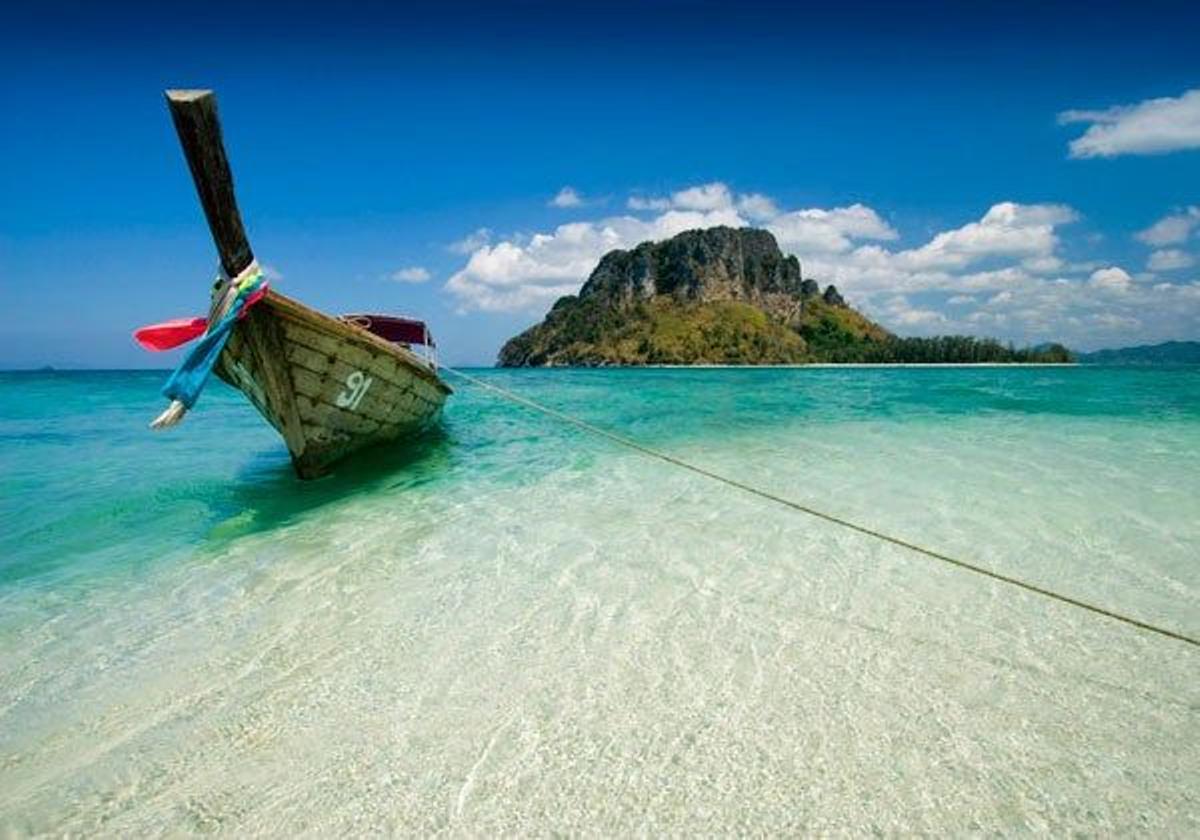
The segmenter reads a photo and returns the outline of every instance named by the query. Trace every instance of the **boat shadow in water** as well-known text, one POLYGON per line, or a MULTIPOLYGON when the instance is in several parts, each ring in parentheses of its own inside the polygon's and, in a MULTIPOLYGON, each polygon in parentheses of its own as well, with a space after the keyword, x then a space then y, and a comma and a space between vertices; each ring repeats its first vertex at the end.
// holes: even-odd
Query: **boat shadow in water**
POLYGON ((243 470, 218 514, 219 520, 208 533, 209 542, 222 543, 237 537, 270 530, 287 525, 322 507, 378 492, 401 492, 437 481, 449 472, 454 462, 452 437, 439 424, 415 438, 377 446, 357 453, 341 461, 328 476, 315 480, 299 481, 287 460, 271 455, 268 463, 265 456, 243 470))

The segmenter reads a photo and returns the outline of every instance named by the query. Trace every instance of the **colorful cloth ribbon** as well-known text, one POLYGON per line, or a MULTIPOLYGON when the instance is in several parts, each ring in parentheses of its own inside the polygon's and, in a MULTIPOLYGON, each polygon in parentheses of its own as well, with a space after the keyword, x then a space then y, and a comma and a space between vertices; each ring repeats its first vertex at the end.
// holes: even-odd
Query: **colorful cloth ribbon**
MULTIPOLYGON (((182 404, 189 409, 193 406, 203 389, 237 321, 245 315, 248 309, 264 297, 268 289, 268 283, 256 265, 236 278, 237 290, 232 301, 215 325, 206 322, 207 328, 201 340, 194 346, 169 377, 162 390, 163 395, 182 404)), ((183 342, 174 340, 191 332, 183 341, 195 336, 196 322, 201 319, 181 319, 141 330, 134 334, 145 333, 146 342, 139 338, 139 342, 151 349, 165 349, 183 342), (165 331, 176 330, 170 340, 161 340, 165 331), (160 340, 156 340, 151 336, 159 336, 160 340)))

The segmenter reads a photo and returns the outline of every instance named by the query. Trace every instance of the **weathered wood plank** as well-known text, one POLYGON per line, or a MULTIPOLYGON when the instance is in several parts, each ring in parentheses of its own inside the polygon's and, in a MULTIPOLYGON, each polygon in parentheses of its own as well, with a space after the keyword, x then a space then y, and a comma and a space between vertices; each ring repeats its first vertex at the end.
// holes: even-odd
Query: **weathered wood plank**
MULTIPOLYGON (((297 395, 304 396, 317 403, 334 406, 337 393, 341 393, 345 386, 326 377, 321 377, 301 367, 293 366, 291 372, 297 395)), ((378 395, 368 395, 353 409, 359 414, 380 424, 386 423, 395 402, 381 403, 378 395)))
POLYGON ((319 351, 289 339, 286 348, 288 361, 295 366, 341 383, 344 390, 347 380, 357 372, 372 378, 372 389, 384 395, 416 386, 418 380, 402 368, 398 371, 384 359, 365 360, 366 364, 354 364, 344 359, 335 343, 319 351))
POLYGON ((284 321, 284 329, 287 340, 326 357, 334 357, 369 373, 374 376, 396 383, 398 366, 396 357, 340 341, 337 337, 324 334, 292 321, 284 321))
POLYGON ((297 402, 300 417, 306 431, 311 425, 356 435, 373 435, 379 433, 385 426, 363 415, 317 401, 298 393, 297 402))
POLYGON ((265 397, 267 406, 277 419, 276 425, 294 458, 304 452, 305 440, 295 402, 295 389, 280 332, 280 325, 269 310, 255 306, 234 329, 241 332, 248 351, 255 360, 255 375, 265 397))
POLYGON ((296 364, 322 376, 328 375, 336 357, 326 353, 317 351, 288 339, 285 350, 288 361, 292 364, 296 364))
POLYGON ((267 299, 268 304, 283 317, 287 325, 297 325, 323 336, 334 336, 339 345, 358 349, 372 354, 379 353, 395 360, 398 365, 431 384, 445 395, 452 394, 452 389, 438 377, 433 369, 410 350, 391 343, 356 326, 330 317, 272 290, 267 299))
MULTIPOLYGON (((358 415, 375 426, 354 428, 356 432, 369 434, 380 428, 426 424, 438 411, 444 398, 440 392, 402 368, 395 382, 381 377, 372 383, 352 412, 336 405, 338 394, 347 393, 347 381, 356 371, 371 376, 379 375, 379 368, 370 364, 358 369, 332 353, 339 353, 343 349, 331 338, 325 340, 313 334, 304 336, 311 342, 323 344, 326 352, 320 352, 288 340, 284 342, 284 355, 292 369, 290 374, 301 421, 305 424, 315 422, 313 412, 328 412, 331 418, 358 415)), ((256 380, 261 378, 258 355, 246 350, 249 345, 239 329, 230 343, 239 364, 249 369, 256 380)), ((255 403, 267 402, 265 397, 253 393, 258 383, 248 384, 241 378, 232 383, 243 388, 255 403)), ((263 412, 278 429, 281 422, 270 410, 263 412)), ((343 422, 338 422, 339 428, 351 428, 343 422)), ((361 361, 370 361, 357 355, 361 361)))
POLYGON ((346 445, 356 441, 361 442, 361 438, 351 433, 330 428, 324 425, 312 423, 304 423, 303 427, 310 446, 314 446, 317 450, 334 445, 346 445))
MULTIPOLYGON (((348 409, 383 426, 392 425, 398 422, 408 422, 411 415, 421 410, 407 398, 406 390, 386 384, 373 382, 356 404, 348 409)), ((348 387, 343 380, 320 376, 294 364, 291 371, 297 394, 305 396, 314 402, 337 408, 337 396, 348 392, 348 387)))
POLYGON ((268 422, 279 431, 280 427, 280 420, 271 409, 259 383, 253 355, 247 351, 246 344, 240 332, 235 330, 226 346, 217 366, 217 372, 224 379, 242 392, 268 422))
POLYGON ((371 377, 371 385, 364 394, 363 401, 376 397, 388 402, 394 402, 399 392, 411 388, 414 381, 412 376, 403 376, 396 378, 380 375, 377 370, 368 365, 358 366, 336 357, 323 357, 307 349, 294 344, 289 346, 288 357, 293 366, 319 375, 332 382, 333 396, 350 388, 349 380, 356 375, 371 377))
POLYGON ((171 115, 224 270, 232 278, 251 264, 253 256, 237 206, 232 176, 225 152, 215 96, 210 90, 168 90, 166 95, 171 115))
MULTIPOLYGON (((311 332, 291 325, 286 352, 292 366, 317 375, 325 382, 324 401, 336 403, 337 394, 346 392, 353 376, 371 376, 371 386, 364 395, 360 407, 379 410, 378 417, 390 417, 394 412, 390 405, 408 399, 408 393, 416 393, 420 402, 438 405, 444 400, 444 395, 420 378, 412 375, 406 367, 394 368, 386 357, 365 355, 361 352, 347 353, 335 340, 323 338, 311 332), (308 343, 300 344, 294 340, 299 337, 308 343), (312 349, 311 344, 320 344, 322 349, 312 349)), ((405 413, 413 409, 406 407, 400 413, 405 413)))

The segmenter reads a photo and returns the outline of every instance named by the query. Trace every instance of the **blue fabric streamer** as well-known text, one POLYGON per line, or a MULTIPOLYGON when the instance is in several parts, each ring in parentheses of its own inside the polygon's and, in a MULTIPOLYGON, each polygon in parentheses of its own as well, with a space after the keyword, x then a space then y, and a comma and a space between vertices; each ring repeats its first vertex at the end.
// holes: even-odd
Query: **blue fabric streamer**
POLYGON ((214 326, 210 325, 206 333, 190 351, 173 372, 163 387, 162 394, 171 400, 179 400, 190 410, 198 399, 241 313, 244 300, 262 284, 263 278, 260 273, 252 282, 243 284, 234 301, 223 318, 214 326))

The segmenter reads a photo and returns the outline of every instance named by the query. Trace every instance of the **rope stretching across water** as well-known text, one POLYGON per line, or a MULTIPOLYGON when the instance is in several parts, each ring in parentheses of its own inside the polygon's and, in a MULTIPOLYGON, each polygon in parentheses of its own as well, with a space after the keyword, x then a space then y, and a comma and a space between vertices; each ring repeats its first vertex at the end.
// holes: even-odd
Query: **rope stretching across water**
POLYGON ((441 367, 446 371, 492 393, 625 447, 737 489, 825 521, 897 546, 956 567, 1126 624, 1131 626, 1200 648, 1200 640, 1042 587, 940 552, 816 509, 714 472, 644 445, 633 440, 552 408, 543 405, 507 389, 450 367, 441 367))

